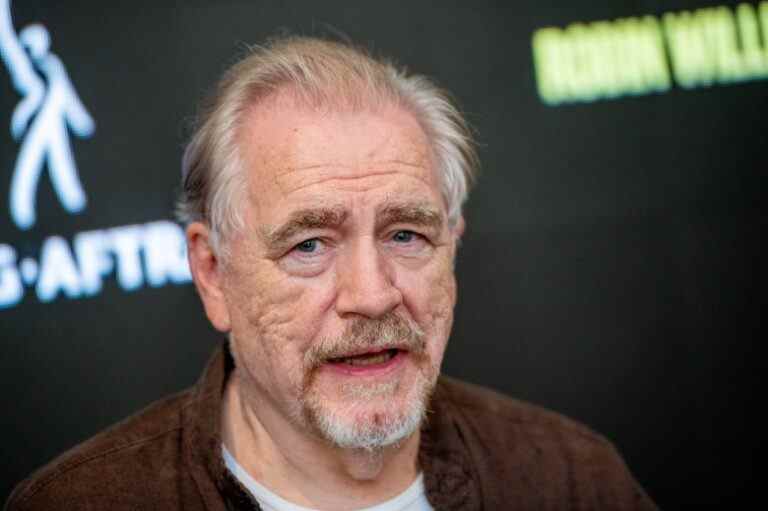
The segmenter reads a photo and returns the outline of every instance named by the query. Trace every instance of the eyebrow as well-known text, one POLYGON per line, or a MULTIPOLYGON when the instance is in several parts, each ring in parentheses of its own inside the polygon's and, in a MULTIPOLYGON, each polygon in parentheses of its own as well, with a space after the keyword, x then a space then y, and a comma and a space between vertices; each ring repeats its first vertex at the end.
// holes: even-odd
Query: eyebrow
POLYGON ((263 234, 268 244, 274 246, 278 246, 286 243, 298 233, 311 229, 333 228, 338 227, 344 222, 347 216, 347 212, 341 208, 313 208, 298 210, 292 213, 287 221, 281 225, 272 229, 266 229, 263 234))
POLYGON ((444 222, 442 214, 436 209, 428 205, 416 203, 395 203, 384 206, 378 214, 376 223, 377 229, 381 229, 388 225, 400 223, 416 225, 436 230, 437 231, 441 230, 444 222))

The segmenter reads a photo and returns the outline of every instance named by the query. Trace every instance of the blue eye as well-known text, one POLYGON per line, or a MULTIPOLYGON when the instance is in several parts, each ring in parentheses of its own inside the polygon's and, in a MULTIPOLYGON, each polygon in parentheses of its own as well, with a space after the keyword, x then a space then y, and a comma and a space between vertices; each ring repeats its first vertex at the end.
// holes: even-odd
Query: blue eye
POLYGON ((317 248, 318 240, 313 238, 314 239, 309 239, 304 241, 300 243, 295 247, 298 251, 306 253, 310 253, 314 252, 317 248))
POLYGON ((393 235, 393 240, 400 243, 407 243, 413 240, 415 234, 410 231, 398 231, 393 235))

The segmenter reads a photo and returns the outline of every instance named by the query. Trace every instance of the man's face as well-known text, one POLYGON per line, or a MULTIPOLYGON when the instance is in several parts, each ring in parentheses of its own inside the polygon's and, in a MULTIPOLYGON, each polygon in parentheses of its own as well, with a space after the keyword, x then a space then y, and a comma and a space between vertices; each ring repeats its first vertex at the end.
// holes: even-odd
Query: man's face
POLYGON ((231 345, 239 376, 251 400, 257 401, 263 413, 271 413, 343 447, 375 447, 401 440, 418 428, 429 393, 437 377, 451 325, 456 293, 453 264, 458 233, 448 226, 444 202, 425 135, 412 115, 390 107, 374 112, 339 113, 297 107, 288 97, 278 97, 246 113, 239 141, 247 175, 248 194, 243 209, 246 227, 229 241, 229 257, 219 269, 223 307, 221 322, 212 316, 217 327, 231 329, 231 345))

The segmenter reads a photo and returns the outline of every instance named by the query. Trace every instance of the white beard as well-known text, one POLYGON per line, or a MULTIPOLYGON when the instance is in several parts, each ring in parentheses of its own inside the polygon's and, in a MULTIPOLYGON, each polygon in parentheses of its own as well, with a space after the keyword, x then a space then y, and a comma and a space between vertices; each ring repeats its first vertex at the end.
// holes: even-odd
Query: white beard
POLYGON ((420 327, 411 321, 403 319, 392 313, 380 320, 360 319, 347 325, 344 334, 336 338, 324 339, 305 354, 305 378, 299 391, 298 410, 304 424, 332 444, 342 448, 375 450, 404 440, 417 431, 424 418, 429 398, 434 387, 439 369, 433 366, 426 354, 425 336, 420 327), (318 387, 319 383, 315 378, 315 370, 328 360, 363 347, 373 349, 384 348, 396 342, 405 343, 413 362, 418 368, 416 379, 407 389, 402 388, 403 383, 397 380, 378 384, 349 382, 334 390, 331 398, 318 387))
POLYGON ((302 400, 305 418, 323 438, 340 448, 355 449, 376 450, 405 440, 418 430, 425 417, 428 401, 434 385, 419 371, 418 379, 405 398, 405 409, 397 410, 391 403, 392 397, 396 395, 400 385, 398 381, 374 385, 349 385, 340 390, 345 402, 338 404, 331 404, 316 392, 312 391, 302 400))

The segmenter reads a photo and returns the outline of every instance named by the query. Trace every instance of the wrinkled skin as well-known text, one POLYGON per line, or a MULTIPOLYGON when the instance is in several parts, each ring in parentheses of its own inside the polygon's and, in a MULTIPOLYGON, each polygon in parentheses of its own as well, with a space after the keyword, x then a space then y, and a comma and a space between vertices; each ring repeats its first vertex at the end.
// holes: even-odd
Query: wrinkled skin
MULTIPOLYGON (((226 261, 218 260, 208 245, 208 229, 202 224, 192 224, 188 229, 191 268, 210 320, 217 329, 231 333, 231 345, 237 368, 234 383, 240 404, 249 411, 252 428, 275 438, 295 433, 293 438, 322 437, 306 410, 309 402, 320 403, 322 413, 333 414, 352 427, 399 418, 413 408, 414 401, 422 400, 437 377, 451 326, 456 293, 453 266, 456 246, 464 222, 451 228, 425 136, 412 114, 393 107, 370 111, 321 111, 297 105, 285 94, 251 109, 245 116, 239 139, 247 173, 247 197, 242 206, 246 228, 228 240, 229 255, 226 261), (423 332, 423 353, 405 351, 402 363, 384 374, 361 376, 344 374, 324 364, 311 369, 306 362, 307 352, 326 341, 343 338, 352 323, 378 321, 394 314, 423 332), (289 231, 279 229, 299 210, 328 211, 289 231), (386 215, 386 211, 418 210, 422 214, 386 215)), ((362 349, 346 337, 347 348, 362 349)))

